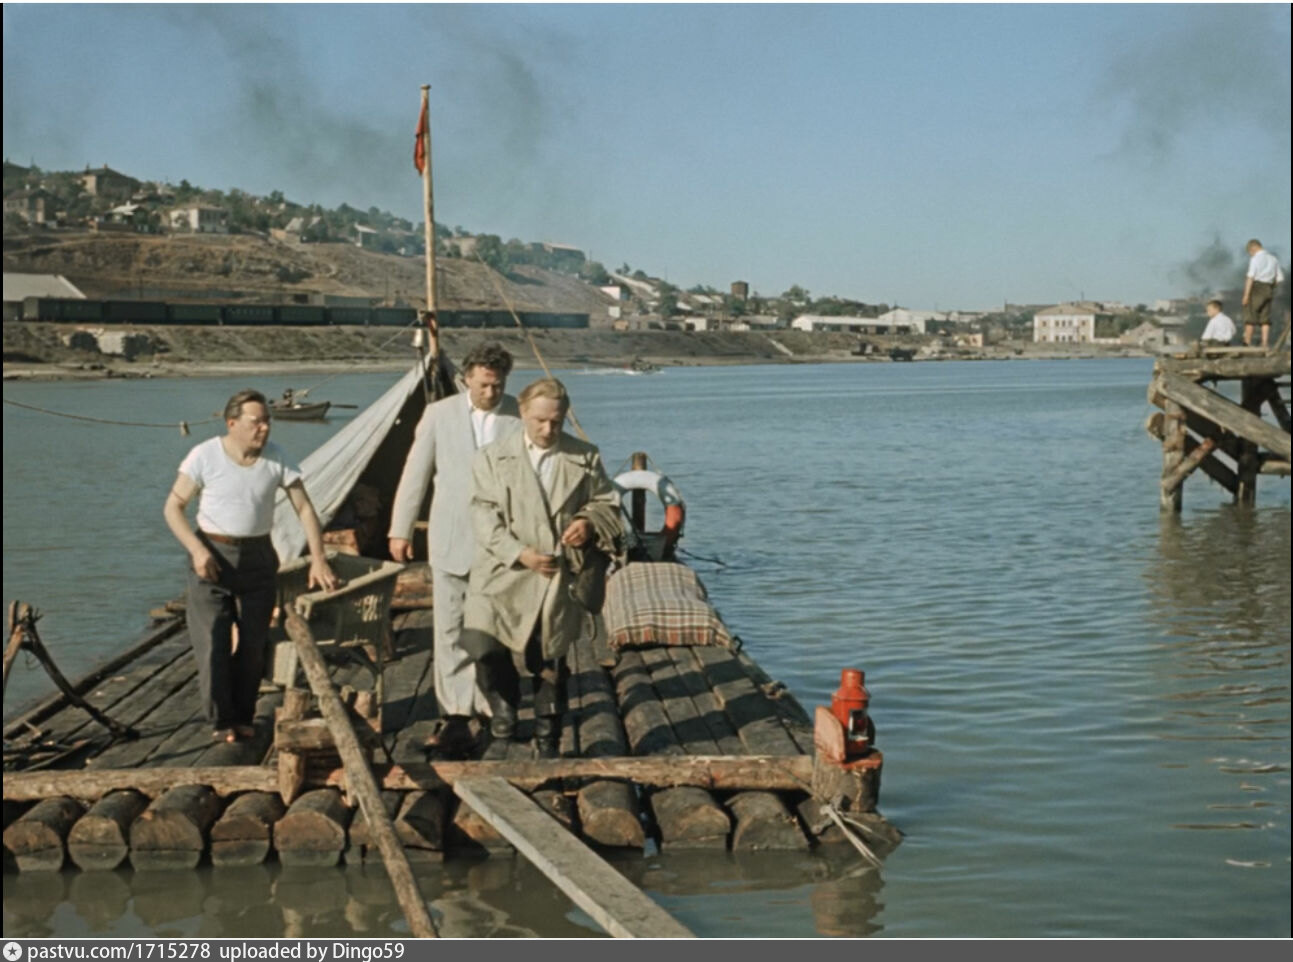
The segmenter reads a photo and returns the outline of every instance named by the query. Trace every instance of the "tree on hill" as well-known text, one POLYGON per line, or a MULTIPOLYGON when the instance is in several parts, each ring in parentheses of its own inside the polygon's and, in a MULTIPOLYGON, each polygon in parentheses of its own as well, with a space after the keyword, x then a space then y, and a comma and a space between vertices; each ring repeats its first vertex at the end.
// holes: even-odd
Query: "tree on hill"
POLYGON ((474 254, 482 262, 498 273, 505 273, 511 268, 507 250, 498 235, 489 234, 478 236, 474 254))

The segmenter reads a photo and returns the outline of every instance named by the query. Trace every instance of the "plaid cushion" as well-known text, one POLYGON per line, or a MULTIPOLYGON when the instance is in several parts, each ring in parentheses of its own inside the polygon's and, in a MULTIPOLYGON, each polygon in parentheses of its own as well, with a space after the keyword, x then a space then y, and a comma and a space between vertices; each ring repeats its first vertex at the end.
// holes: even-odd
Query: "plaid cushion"
POLYGON ((608 644, 613 649, 659 645, 678 646, 731 646, 733 639, 714 607, 708 601, 705 589, 693 571, 684 564, 662 563, 632 563, 609 578, 603 613, 608 634, 608 644))

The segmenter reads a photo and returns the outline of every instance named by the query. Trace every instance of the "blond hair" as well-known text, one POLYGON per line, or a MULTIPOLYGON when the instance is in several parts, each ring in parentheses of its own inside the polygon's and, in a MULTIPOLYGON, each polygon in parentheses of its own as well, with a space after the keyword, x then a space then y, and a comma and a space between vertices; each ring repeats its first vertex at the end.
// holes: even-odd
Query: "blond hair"
POLYGON ((570 409, 570 399, 564 384, 555 378, 543 378, 533 382, 525 387, 518 396, 519 405, 524 408, 532 399, 540 397, 555 400, 560 404, 563 414, 570 409))

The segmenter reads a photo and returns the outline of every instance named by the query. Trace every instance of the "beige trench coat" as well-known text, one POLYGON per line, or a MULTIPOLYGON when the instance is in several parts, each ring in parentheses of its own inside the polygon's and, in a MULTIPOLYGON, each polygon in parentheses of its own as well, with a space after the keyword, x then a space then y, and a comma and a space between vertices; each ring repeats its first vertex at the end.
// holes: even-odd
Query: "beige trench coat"
POLYGON ((574 518, 589 518, 602 530, 622 531, 618 494, 607 476, 596 446, 563 434, 556 445, 551 497, 546 499, 526 451, 524 430, 477 451, 473 465, 472 521, 478 547, 464 609, 464 628, 487 633, 514 651, 523 651, 537 622, 541 622, 543 658, 560 658, 586 628, 591 616, 570 594, 572 575, 568 561, 563 560, 559 574, 548 578, 520 565, 519 556, 526 546, 545 554, 557 554, 562 533, 574 518))

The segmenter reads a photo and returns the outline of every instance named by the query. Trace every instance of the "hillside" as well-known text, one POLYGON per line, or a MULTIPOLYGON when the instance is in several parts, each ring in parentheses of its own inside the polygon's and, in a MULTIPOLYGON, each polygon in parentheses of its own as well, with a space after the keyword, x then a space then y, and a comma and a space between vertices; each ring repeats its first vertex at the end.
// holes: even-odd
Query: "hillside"
MULTIPOLYGON (((106 232, 41 232, 5 234, 2 268, 6 271, 63 274, 90 297, 203 298, 239 293, 253 298, 278 300, 290 295, 314 293, 372 298, 423 306, 425 267, 423 258, 380 253, 345 243, 289 244, 249 234, 150 234, 106 232)), ((503 308, 499 286, 517 310, 589 313, 595 325, 608 319, 609 296, 576 278, 524 264, 501 276, 475 260, 438 259, 439 292, 442 309, 503 308)))

